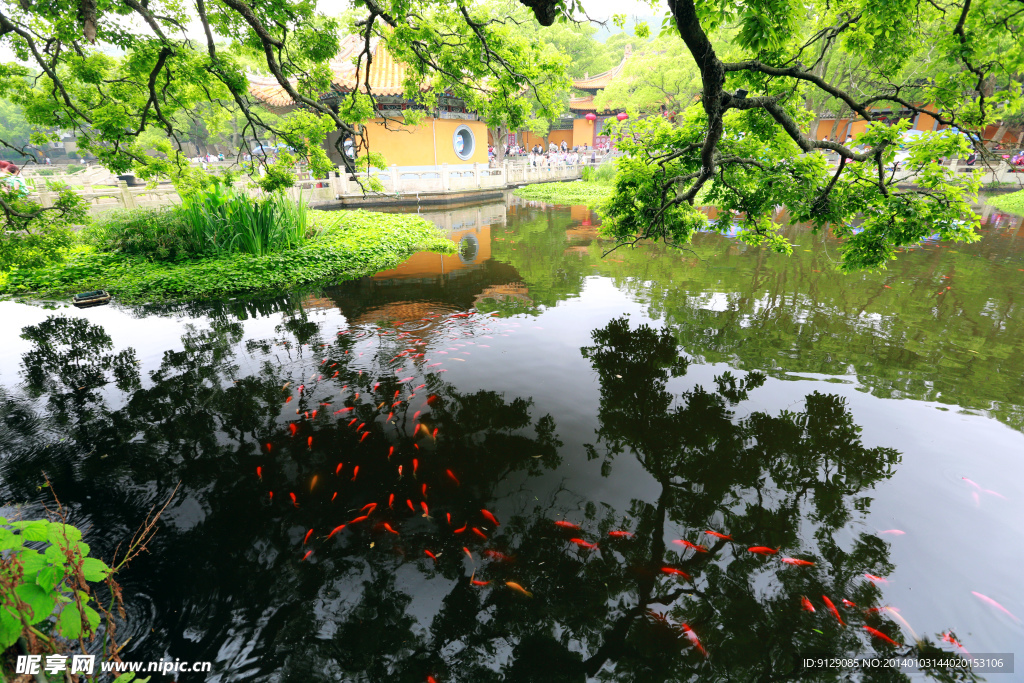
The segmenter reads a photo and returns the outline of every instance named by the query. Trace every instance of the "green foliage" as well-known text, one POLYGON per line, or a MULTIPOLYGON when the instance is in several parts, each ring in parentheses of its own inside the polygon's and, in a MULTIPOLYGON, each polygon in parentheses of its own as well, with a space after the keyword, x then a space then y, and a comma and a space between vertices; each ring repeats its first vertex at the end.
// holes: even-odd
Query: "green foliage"
POLYGON ((0 550, 4 555, 4 561, 0 563, 0 652, 9 647, 30 630, 49 629, 44 623, 56 615, 56 633, 69 640, 91 637, 99 625, 100 617, 86 582, 101 582, 110 575, 111 570, 103 561, 89 556, 90 548, 82 540, 82 533, 72 525, 44 520, 14 521, 0 518, 0 550))
POLYGON ((607 199, 613 190, 609 185, 583 181, 559 182, 531 184, 515 189, 513 194, 522 198, 530 200, 544 201, 561 205, 578 205, 597 206, 607 199))
POLYGON ((46 187, 55 194, 52 208, 44 208, 37 202, 28 198, 25 194, 7 185, 0 184, 0 204, 7 210, 0 212, 0 273, 18 265, 36 267, 60 260, 64 252, 72 242, 72 226, 84 221, 86 213, 85 204, 77 194, 64 183, 46 181, 46 187))
POLYGON ((582 170, 582 179, 587 182, 609 185, 613 183, 616 173, 614 163, 604 163, 596 167, 590 166, 585 166, 582 170))
POLYGON ((126 301, 189 300, 213 298, 241 292, 271 289, 278 290, 310 283, 323 283, 367 275, 396 265, 413 252, 427 250, 439 253, 454 253, 455 245, 431 223, 418 216, 386 214, 358 211, 325 212, 311 211, 310 220, 323 227, 316 237, 297 248, 261 256, 238 252, 186 262, 154 263, 142 257, 118 253, 88 253, 69 257, 64 265, 35 269, 18 269, 8 274, 6 293, 52 296, 99 288, 105 289, 126 301))
POLYGON ((189 246, 184 239, 184 223, 179 213, 173 207, 160 208, 143 208, 130 210, 118 209, 98 219, 82 231, 81 238, 84 243, 94 247, 98 251, 118 251, 125 254, 143 256, 156 260, 171 260, 189 255, 189 246))
POLYGON ((987 198, 987 203, 1001 210, 1020 215, 1024 215, 1024 189, 1017 192, 993 196, 987 198))

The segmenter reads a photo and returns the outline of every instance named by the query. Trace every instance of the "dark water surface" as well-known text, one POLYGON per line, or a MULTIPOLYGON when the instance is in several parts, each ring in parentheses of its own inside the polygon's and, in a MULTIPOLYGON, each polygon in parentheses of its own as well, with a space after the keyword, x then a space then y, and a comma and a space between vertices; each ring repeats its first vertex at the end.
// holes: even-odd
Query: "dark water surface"
MULTIPOLYGON (((844 276, 831 270, 836 241, 791 228, 795 255, 776 256, 716 234, 700 235, 689 253, 654 247, 617 251, 605 258, 588 210, 511 202, 431 214, 460 244, 459 255, 418 254, 394 271, 320 292, 169 308, 61 309, 0 302, 0 496, 7 514, 39 515, 50 494, 38 488, 45 473, 97 554, 106 558, 181 483, 149 551, 121 574, 128 612, 124 660, 212 660, 214 674, 178 680, 343 681, 606 681, 917 680, 908 670, 804 672, 800 658, 965 652, 941 637, 948 632, 970 653, 1024 653, 1024 228, 1020 218, 987 212, 983 240, 975 245, 926 245, 908 252, 885 273, 844 276), (901 644, 897 649, 866 631, 875 628, 901 644), (845 626, 830 613, 822 596, 834 602, 845 626)), ((1024 680, 1024 660, 1013 674, 930 674, 937 680, 1024 680)))

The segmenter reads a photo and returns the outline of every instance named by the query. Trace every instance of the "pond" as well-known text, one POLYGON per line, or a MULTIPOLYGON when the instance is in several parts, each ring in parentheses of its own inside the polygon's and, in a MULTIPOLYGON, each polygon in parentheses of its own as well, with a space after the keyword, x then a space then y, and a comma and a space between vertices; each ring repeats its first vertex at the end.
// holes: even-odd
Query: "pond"
MULTIPOLYGON (((56 493, 99 556, 108 558, 178 486, 152 543, 120 576, 128 615, 118 631, 126 661, 211 661, 213 674, 179 674, 173 680, 514 681, 840 680, 852 669, 804 671, 804 658, 970 653, 979 659, 1024 652, 1024 314, 1024 221, 984 209, 984 239, 973 245, 926 244, 906 252, 884 273, 841 276, 832 269, 837 241, 789 226, 795 254, 781 257, 718 234, 700 234, 687 252, 651 246, 613 251, 597 235, 598 217, 583 207, 555 207, 509 200, 428 214, 461 246, 457 255, 419 254, 391 272, 322 290, 181 306, 50 310, 12 302, 0 302, 0 499, 4 514, 35 517, 56 493)), ((1020 680, 1022 662, 1013 675, 931 669, 935 680, 1020 680)), ((907 668, 863 673, 864 680, 906 680, 925 676, 907 668)))

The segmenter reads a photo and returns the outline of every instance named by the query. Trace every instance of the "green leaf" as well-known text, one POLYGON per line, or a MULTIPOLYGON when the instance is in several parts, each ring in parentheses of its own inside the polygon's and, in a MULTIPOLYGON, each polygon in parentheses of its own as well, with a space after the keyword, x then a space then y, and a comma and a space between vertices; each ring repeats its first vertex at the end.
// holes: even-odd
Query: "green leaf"
POLYGON ((76 639, 82 634, 81 613, 77 603, 68 603, 61 612, 58 618, 57 623, 60 634, 64 637, 71 639, 76 639))
POLYGON ((22 625, 15 612, 8 607, 4 606, 0 608, 0 651, 5 650, 16 642, 21 633, 22 625))
POLYGON ((16 528, 21 527, 22 536, 25 541, 48 541, 48 532, 49 522, 42 520, 27 521, 29 522, 17 523, 14 525, 16 528))
POLYGON ((36 576, 36 584, 42 588, 46 592, 52 592, 64 577, 64 570, 62 567, 48 566, 40 569, 36 576))
POLYGON ((101 581, 105 579, 110 572, 110 568, 100 559, 86 557, 83 561, 83 573, 86 580, 91 581, 101 581))
POLYGON ((0 551, 7 550, 22 546, 23 540, 20 535, 14 534, 11 530, 0 527, 0 551))
POLYGON ((39 586, 33 583, 25 583, 14 589, 17 596, 28 605, 32 613, 29 619, 30 623, 36 623, 48 617, 52 612, 55 606, 55 600, 52 594, 44 590, 39 586))
POLYGON ((48 531, 48 540, 52 543, 59 543, 66 546, 65 537, 67 542, 75 542, 81 540, 82 534, 80 530, 73 526, 59 523, 50 523, 48 531))

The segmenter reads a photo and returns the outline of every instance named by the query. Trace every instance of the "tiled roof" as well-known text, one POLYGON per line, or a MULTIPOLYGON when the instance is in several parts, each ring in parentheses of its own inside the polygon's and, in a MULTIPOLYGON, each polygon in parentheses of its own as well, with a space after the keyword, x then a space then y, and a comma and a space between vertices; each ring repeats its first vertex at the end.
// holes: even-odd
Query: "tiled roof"
MULTIPOLYGON (((333 73, 332 84, 335 91, 350 92, 357 87, 365 92, 367 66, 365 54, 357 75, 355 62, 365 45, 363 37, 358 36, 348 36, 342 39, 339 53, 327 63, 333 73)), ((403 94, 406 66, 394 59, 382 42, 374 38, 371 42, 370 51, 372 58, 369 68, 369 86, 372 94, 393 96, 403 94)), ((274 77, 249 76, 250 92, 256 99, 274 107, 282 107, 290 105, 294 102, 274 77)), ((430 89, 430 83, 426 82, 421 85, 421 90, 430 89)), ((294 86, 295 79, 289 79, 294 86)))
POLYGON ((582 90, 598 90, 606 88, 621 71, 632 53, 631 46, 627 44, 622 61, 614 68, 600 74, 582 79, 573 80, 573 87, 582 90))

